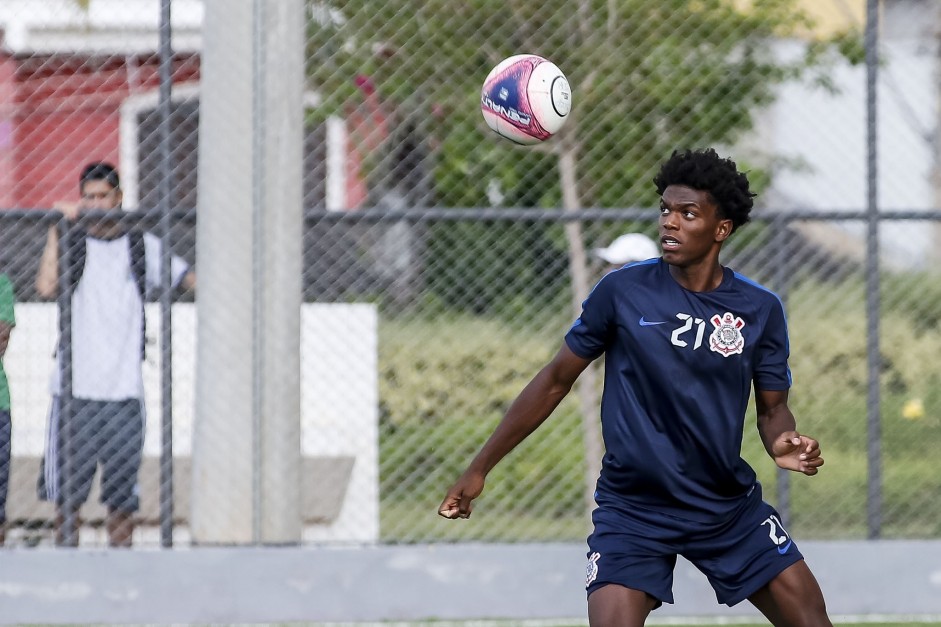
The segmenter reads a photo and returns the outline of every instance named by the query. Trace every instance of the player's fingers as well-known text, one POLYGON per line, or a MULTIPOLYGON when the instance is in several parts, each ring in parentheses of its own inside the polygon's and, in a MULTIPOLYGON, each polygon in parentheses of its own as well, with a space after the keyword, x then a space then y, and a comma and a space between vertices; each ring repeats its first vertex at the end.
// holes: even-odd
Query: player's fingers
POLYGON ((457 518, 459 513, 458 502, 458 498, 448 495, 439 507, 438 510, 438 514, 443 517, 450 519, 457 518))
POLYGON ((467 496, 466 494, 462 494, 458 507, 459 513, 459 517, 464 518, 464 519, 469 518, 473 510, 472 497, 467 496))
POLYGON ((819 467, 824 464, 823 458, 818 457, 801 463, 800 469, 804 474, 809 475, 813 475, 817 474, 819 467))
POLYGON ((816 448, 812 450, 806 450, 799 455, 799 459, 803 460, 807 460, 819 458, 821 454, 820 448, 816 448))
POLYGON ((806 442, 805 447, 805 452, 809 453, 815 450, 819 450, 819 443, 815 439, 809 438, 805 438, 806 442))

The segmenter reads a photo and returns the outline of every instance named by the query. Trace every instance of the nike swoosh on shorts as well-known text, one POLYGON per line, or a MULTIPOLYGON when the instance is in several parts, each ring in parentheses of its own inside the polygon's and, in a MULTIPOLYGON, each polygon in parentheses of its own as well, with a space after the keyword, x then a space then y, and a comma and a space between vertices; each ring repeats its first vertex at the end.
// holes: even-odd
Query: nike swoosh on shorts
POLYGON ((639 321, 640 326, 652 326, 664 324, 667 322, 665 321, 646 321, 642 315, 639 321))

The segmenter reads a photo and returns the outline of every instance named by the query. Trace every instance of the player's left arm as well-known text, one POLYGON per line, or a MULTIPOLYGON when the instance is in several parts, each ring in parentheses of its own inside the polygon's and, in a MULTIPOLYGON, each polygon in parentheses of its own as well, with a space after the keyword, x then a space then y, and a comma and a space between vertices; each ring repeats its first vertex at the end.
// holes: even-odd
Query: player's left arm
POLYGON ((766 450, 779 467, 809 475, 815 475, 824 462, 818 442, 814 439, 799 433, 796 428, 796 420, 787 403, 788 390, 756 390, 755 400, 757 413, 757 428, 766 450))
POLYGON ((0 321, 0 359, 4 358, 10 339, 12 330, 14 325, 5 321, 0 321))
MULTIPOLYGON (((144 233, 145 252, 147 267, 147 280, 149 289, 159 288, 161 284, 162 263, 161 254, 162 239, 149 232, 144 233)), ((196 290, 196 274, 194 269, 185 259, 172 253, 170 266, 171 288, 189 292, 196 290)))
POLYGON ((179 283, 180 287, 187 292, 191 291, 195 291, 196 287, 196 274, 194 270, 191 269, 186 271, 179 283))

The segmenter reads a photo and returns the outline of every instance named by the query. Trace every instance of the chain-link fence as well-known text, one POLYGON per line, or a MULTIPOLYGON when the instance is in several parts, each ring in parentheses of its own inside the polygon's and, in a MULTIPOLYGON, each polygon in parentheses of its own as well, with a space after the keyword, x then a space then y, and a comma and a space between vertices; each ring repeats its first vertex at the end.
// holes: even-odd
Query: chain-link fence
MULTIPOLYGON (((439 501, 525 383, 558 348, 580 301, 606 268, 595 252, 628 231, 656 235, 655 169, 675 148, 713 146, 736 159, 759 192, 752 222, 726 243, 722 261, 780 294, 788 311, 794 384, 790 400, 802 430, 819 439, 828 463, 817 478, 779 476, 761 446, 751 416, 746 422, 744 454, 797 537, 827 539, 941 536, 941 475, 932 454, 941 440, 941 284, 936 270, 941 232, 940 12, 935 2, 882 1, 878 64, 865 65, 863 2, 620 0, 496 2, 132 0, 4 0, 0 10, 0 261, 15 294, 15 324, 3 363, 9 380, 12 448, 6 508, 8 544, 49 544, 63 529, 82 545, 106 544, 128 502, 113 499, 140 463, 135 545, 176 544, 580 540, 585 538, 598 452, 599 365, 589 370, 548 422, 496 468, 469 524, 436 517, 439 501), (99 160, 118 166, 125 227, 153 234, 138 272, 131 242, 118 254, 125 284, 146 278, 143 362, 139 382, 146 418, 141 440, 104 422, 88 446, 74 430, 50 437, 51 373, 66 374, 57 392, 66 416, 83 416, 89 402, 115 402, 114 394, 86 392, 136 374, 138 360, 114 362, 115 373, 94 360, 105 344, 139 346, 139 331, 124 333, 113 292, 93 294, 68 272, 58 272, 52 292, 40 284, 45 250, 64 268, 104 263, 92 245, 69 247, 80 227, 91 231, 113 212, 79 223, 61 219, 87 191, 78 179, 84 165, 99 160), (500 59, 525 50, 553 59, 572 83, 574 108, 560 134, 539 147, 519 148, 489 132, 478 110, 481 81, 500 59), (52 445, 72 452, 63 474, 102 459, 80 517, 36 494, 52 445), (100 340, 78 330, 90 318, 107 329, 100 340), (197 288, 178 283, 186 268, 195 271, 197 288), (868 245, 877 231, 880 254, 868 245)), ((122 231, 94 237, 114 244, 122 231)))

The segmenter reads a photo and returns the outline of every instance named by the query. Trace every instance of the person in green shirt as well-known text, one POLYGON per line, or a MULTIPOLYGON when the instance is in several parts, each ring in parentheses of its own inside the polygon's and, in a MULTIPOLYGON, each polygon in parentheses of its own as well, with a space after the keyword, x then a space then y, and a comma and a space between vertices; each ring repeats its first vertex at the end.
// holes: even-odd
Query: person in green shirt
POLYGON ((0 547, 5 543, 6 521, 6 512, 5 507, 7 495, 10 467, 12 426, 11 421, 11 404, 9 386, 3 364, 3 360, 9 341, 12 329, 15 325, 14 306, 15 299, 12 283, 6 274, 0 274, 0 547))

